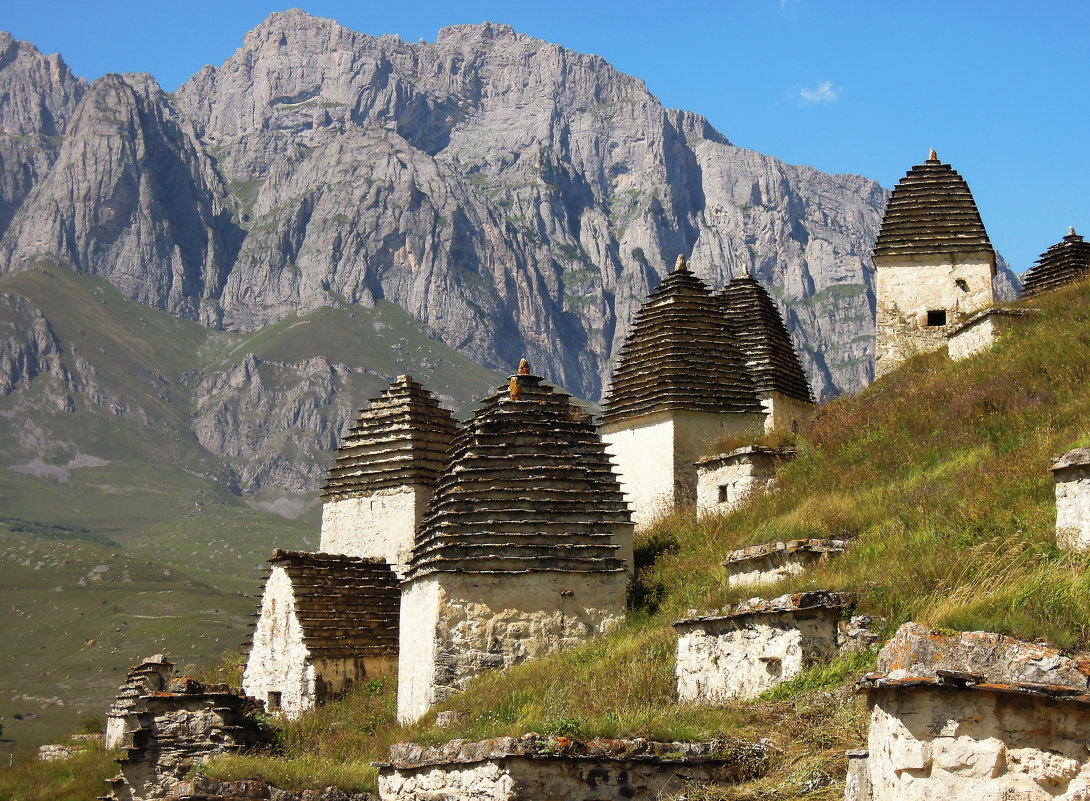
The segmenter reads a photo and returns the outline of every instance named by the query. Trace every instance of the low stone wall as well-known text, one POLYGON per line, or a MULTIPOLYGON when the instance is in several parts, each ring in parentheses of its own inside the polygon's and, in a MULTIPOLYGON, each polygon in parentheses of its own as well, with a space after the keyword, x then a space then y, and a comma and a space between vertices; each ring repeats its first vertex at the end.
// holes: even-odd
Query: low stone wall
POLYGON ((779 466, 797 455, 794 448, 773 448, 761 446, 746 446, 729 452, 706 457, 696 462, 697 486, 697 518, 718 514, 725 514, 737 508, 749 497, 768 488, 774 480, 779 466))
POLYGON ((277 788, 259 780, 221 781, 198 775, 192 779, 180 782, 174 786, 168 798, 172 801, 251 801, 255 800, 282 801, 376 801, 376 797, 369 793, 350 793, 338 788, 330 787, 319 789, 285 790, 277 788))
POLYGON ((674 623, 678 638, 675 674, 679 699, 683 702, 718 703, 737 698, 753 698, 781 682, 793 677, 812 665, 836 656, 846 644, 840 634, 840 618, 856 604, 855 596, 849 593, 807 592, 767 600, 753 599, 737 606, 729 614, 691 618, 674 623))
POLYGON ((780 541, 736 550, 729 553, 722 564, 726 568, 729 586, 748 584, 769 584, 777 582, 789 576, 801 574, 808 569, 842 553, 850 543, 846 539, 805 539, 804 540, 780 541))
POLYGON ((387 762, 379 765, 378 793, 383 801, 434 801, 471 798, 477 801, 567 801, 572 798, 593 801, 629 800, 648 801, 695 786, 736 783, 758 777, 766 771, 769 759, 768 748, 761 744, 727 739, 703 743, 661 743, 641 739, 576 741, 568 738, 545 738, 530 733, 520 738, 505 737, 479 742, 454 741, 443 746, 426 747, 404 742, 392 747, 387 762))
POLYGON ((993 307, 978 312, 960 324, 951 329, 948 341, 948 351, 950 358, 956 361, 964 359, 988 349, 1008 330, 1019 320, 1038 312, 1036 309, 1012 309, 993 307))
POLYGON ((1077 551, 1090 551, 1090 448, 1073 450, 1052 460, 1051 467, 1055 484, 1056 512, 1056 539, 1059 547, 1077 551))
POLYGON ((879 655, 878 671, 865 677, 856 688, 866 694, 871 717, 866 760, 851 758, 845 801, 969 801, 999 799, 1084 801, 1090 797, 1090 762, 1085 733, 1090 730, 1090 659, 1085 655, 1069 657, 1048 646, 1021 642, 994 633, 970 632, 947 637, 912 623, 904 625, 879 655))

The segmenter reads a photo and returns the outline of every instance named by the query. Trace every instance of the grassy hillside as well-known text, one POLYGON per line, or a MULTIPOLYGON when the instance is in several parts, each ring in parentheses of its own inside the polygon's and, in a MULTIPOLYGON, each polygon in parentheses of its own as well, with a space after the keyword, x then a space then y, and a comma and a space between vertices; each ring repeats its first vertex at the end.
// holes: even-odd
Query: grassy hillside
POLYGON ((386 387, 386 377, 409 371, 463 410, 502 378, 446 348, 401 309, 381 302, 376 308, 324 309, 250 335, 213 331, 130 301, 100 279, 43 264, 36 269, 0 277, 0 291, 25 298, 46 317, 60 344, 63 368, 84 382, 72 396, 74 412, 60 411, 50 375, 44 374, 0 400, 0 604, 6 624, 0 628, 0 738, 24 747, 55 739, 86 717, 103 715, 130 665, 151 654, 164 651, 183 667, 209 662, 248 637, 248 624, 272 548, 317 548, 320 508, 314 495, 294 500, 287 508, 303 513, 292 520, 264 510, 280 509, 276 487, 256 498, 230 492, 230 461, 204 450, 191 432, 193 376, 231 369, 251 353, 267 361, 297 362, 320 355, 356 370, 344 391, 355 409, 386 387))
POLYGON ((811 587, 858 591, 863 611, 887 618, 887 631, 910 619, 955 629, 988 629, 1077 649, 1090 646, 1090 558, 1060 552, 1053 543, 1054 503, 1049 457, 1073 447, 1090 445, 1090 286, 1081 284, 1037 300, 1042 312, 991 351, 955 365, 940 353, 918 357, 856 397, 840 399, 824 407, 811 427, 797 438, 801 456, 783 470, 781 487, 728 516, 697 524, 690 512, 677 513, 637 539, 638 576, 627 623, 612 636, 504 673, 484 676, 440 708, 464 712, 464 725, 446 731, 432 727, 433 715, 412 728, 393 724, 394 682, 381 678, 343 701, 284 727, 282 749, 277 755, 220 760, 209 771, 224 778, 259 774, 284 785, 312 786, 330 783, 371 787, 375 770, 367 766, 398 738, 432 742, 534 731, 553 734, 701 738, 717 733, 769 739, 776 749, 773 773, 744 787, 712 792, 708 798, 841 798, 845 763, 842 750, 862 744, 867 729, 861 703, 848 692, 849 681, 873 664, 873 653, 848 657, 818 668, 752 702, 736 702, 714 707, 678 706, 674 692, 672 622, 692 609, 711 610, 753 594, 753 589, 729 589, 719 563, 730 548, 782 538, 852 536, 857 543, 846 555, 819 570, 775 587, 775 594, 811 587))

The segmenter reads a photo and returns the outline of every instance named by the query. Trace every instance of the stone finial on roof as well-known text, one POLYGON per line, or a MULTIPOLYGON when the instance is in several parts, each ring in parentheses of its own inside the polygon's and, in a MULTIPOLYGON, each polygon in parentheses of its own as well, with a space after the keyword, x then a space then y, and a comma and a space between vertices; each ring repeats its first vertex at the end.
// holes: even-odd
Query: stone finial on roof
POLYGON ((684 272, 688 270, 688 266, 687 261, 684 255, 679 254, 676 261, 674 270, 677 271, 684 272))
POLYGON ((929 155, 927 161, 932 162, 938 162, 939 160, 937 156, 936 150, 934 148, 930 148, 929 155))
POLYGON ((518 375, 531 375, 530 366, 528 360, 522 359, 520 362, 517 372, 518 375))
POLYGON ((1069 226, 1068 236, 1075 236, 1076 234, 1075 230, 1073 226, 1069 226))

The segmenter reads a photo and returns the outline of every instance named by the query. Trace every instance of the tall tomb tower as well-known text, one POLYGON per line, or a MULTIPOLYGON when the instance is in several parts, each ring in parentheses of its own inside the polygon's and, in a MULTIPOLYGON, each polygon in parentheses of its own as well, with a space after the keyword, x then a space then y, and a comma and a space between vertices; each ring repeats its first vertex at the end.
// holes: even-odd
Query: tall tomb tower
POLYGON ((941 348, 945 344, 949 329, 971 313, 995 304, 996 256, 967 183, 950 165, 941 163, 932 149, 926 163, 912 167, 894 189, 872 254, 876 270, 876 340, 875 377, 882 376, 913 355, 941 348))

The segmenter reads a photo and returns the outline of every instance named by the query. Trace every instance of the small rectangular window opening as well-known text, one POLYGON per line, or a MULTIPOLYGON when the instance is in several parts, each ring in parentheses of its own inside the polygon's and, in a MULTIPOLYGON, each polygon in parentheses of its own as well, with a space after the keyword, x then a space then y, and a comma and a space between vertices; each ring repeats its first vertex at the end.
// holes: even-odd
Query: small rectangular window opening
POLYGON ((724 503, 728 501, 728 485, 722 485, 718 487, 718 499, 719 503, 724 503))
POLYGON ((281 704, 282 692, 270 691, 267 696, 267 711, 271 712, 280 710, 281 704))
POLYGON ((946 310, 942 309, 940 310, 928 310, 927 315, 927 326, 930 327, 945 326, 947 321, 946 314, 946 310))

